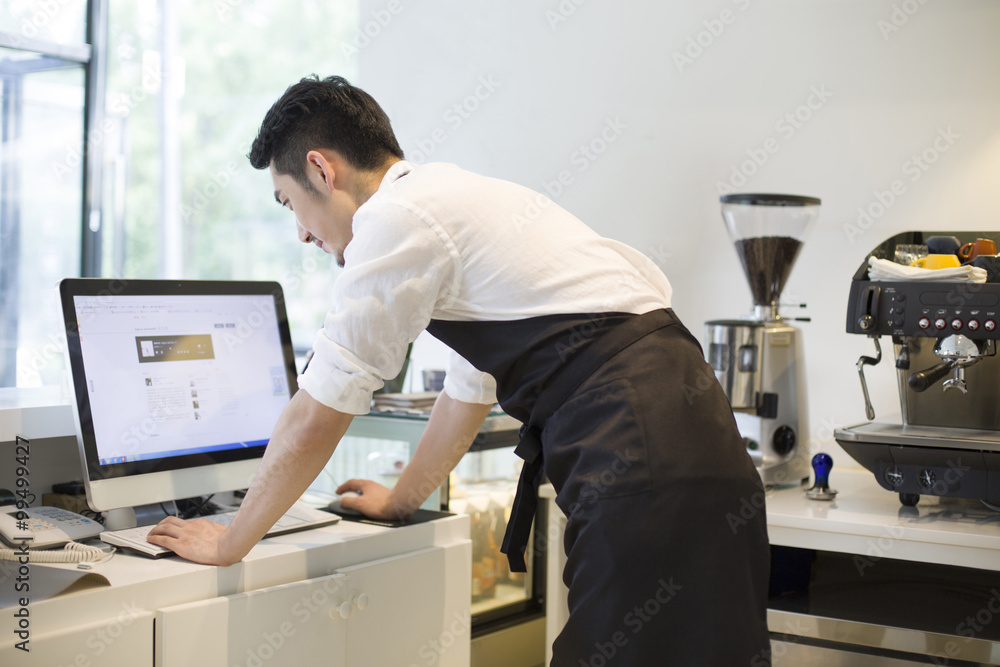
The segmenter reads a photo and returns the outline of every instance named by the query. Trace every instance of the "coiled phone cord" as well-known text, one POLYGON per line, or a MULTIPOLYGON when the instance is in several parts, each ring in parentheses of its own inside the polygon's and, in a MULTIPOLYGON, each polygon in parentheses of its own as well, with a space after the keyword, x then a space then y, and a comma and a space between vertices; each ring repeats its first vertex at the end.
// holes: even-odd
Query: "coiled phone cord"
MULTIPOLYGON (((111 560, 116 550, 113 546, 108 552, 99 547, 70 541, 61 549, 29 549, 27 561, 37 563, 77 563, 81 569, 88 569, 92 566, 111 560)), ((20 562, 25 556, 25 552, 17 549, 0 547, 0 560, 15 561, 20 562)))

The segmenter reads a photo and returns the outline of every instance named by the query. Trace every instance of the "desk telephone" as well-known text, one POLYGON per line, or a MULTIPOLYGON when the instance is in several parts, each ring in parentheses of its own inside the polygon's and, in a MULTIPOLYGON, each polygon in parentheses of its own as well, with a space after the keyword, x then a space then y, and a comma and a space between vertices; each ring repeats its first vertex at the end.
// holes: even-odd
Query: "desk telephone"
POLYGON ((0 536, 8 546, 18 546, 25 538, 31 549, 59 546, 71 541, 80 540, 98 536, 104 528, 96 521, 63 509, 52 507, 33 507, 22 510, 26 517, 22 526, 16 517, 18 512, 16 506, 11 505, 0 508, 0 536))

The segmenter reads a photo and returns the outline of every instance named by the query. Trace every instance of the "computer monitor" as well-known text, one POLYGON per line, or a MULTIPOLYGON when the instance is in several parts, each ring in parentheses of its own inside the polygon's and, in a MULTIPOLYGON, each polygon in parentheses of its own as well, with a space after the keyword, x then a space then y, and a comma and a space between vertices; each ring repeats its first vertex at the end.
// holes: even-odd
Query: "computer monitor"
POLYGON ((60 285, 69 367, 74 388, 76 424, 88 504, 95 512, 128 508, 246 488, 259 463, 279 415, 297 388, 294 357, 281 286, 274 282, 65 279, 60 285))

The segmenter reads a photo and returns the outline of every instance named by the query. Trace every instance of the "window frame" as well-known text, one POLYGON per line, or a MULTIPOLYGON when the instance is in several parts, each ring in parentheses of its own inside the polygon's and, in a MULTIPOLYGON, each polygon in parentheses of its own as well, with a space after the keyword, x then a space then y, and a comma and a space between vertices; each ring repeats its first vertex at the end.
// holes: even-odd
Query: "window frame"
POLYGON ((86 84, 84 111, 84 143, 83 196, 81 216, 81 259, 80 276, 85 277, 98 277, 101 271, 102 245, 102 172, 103 148, 100 141, 92 151, 90 140, 91 136, 99 136, 101 123, 104 116, 108 22, 108 0, 87 0, 87 24, 86 37, 90 50, 90 57, 87 62, 85 78, 86 84))
POLYGON ((31 38, 8 31, 0 31, 0 47, 30 52, 78 63, 84 66, 85 90, 82 148, 84 159, 84 167, 82 171, 81 250, 81 265, 78 272, 80 276, 89 277, 98 276, 100 271, 101 231, 101 150, 91 150, 89 138, 99 133, 99 124, 103 115, 105 82, 104 62, 106 57, 108 0, 86 0, 86 42, 81 44, 66 44, 31 38))
MULTIPOLYGON (((0 31, 0 48, 35 54, 44 58, 82 66, 85 91, 82 125, 81 211, 79 223, 81 228, 80 263, 75 274, 82 276, 96 276, 99 271, 101 240, 100 220, 101 150, 90 150, 90 139, 97 130, 103 113, 104 83, 104 66, 107 30, 106 21, 108 0, 87 0, 85 6, 85 42, 57 42, 29 37, 10 30, 0 31)), ((4 371, 0 386, 17 387, 17 326, 21 288, 18 277, 23 259, 18 248, 23 227, 18 200, 5 200, 1 203, 9 235, 14 249, 5 259, 2 272, 13 284, 13 305, 6 303, 0 318, 14 318, 14 324, 0 321, 0 329, 5 337, 13 334, 12 357, 0 366, 4 371), (8 371, 14 379, 12 383, 7 381, 8 371)), ((21 109, 18 99, 10 100, 5 97, 5 123, 16 129, 20 124, 21 109)), ((13 189, 16 184, 6 182, 7 178, 16 178, 5 173, 1 189, 5 194, 13 189)), ((29 65, 20 75, 37 71, 29 65)))

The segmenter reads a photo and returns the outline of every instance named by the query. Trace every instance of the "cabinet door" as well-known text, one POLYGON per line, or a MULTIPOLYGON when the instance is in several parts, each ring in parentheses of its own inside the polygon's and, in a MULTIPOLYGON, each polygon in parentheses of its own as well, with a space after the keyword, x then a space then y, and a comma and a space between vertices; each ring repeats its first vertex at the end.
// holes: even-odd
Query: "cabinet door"
POLYGON ((147 667, 152 664, 153 616, 151 612, 138 610, 123 604, 123 612, 115 618, 97 622, 87 619, 77 627, 59 632, 29 635, 28 653, 15 648, 15 642, 22 640, 7 641, 13 634, 6 631, 0 648, 0 665, 23 667, 43 667, 100 665, 104 667, 147 667))
POLYGON ((345 667, 346 624, 341 607, 346 602, 345 613, 351 606, 346 590, 347 576, 335 574, 329 576, 158 610, 156 615, 155 662, 156 667, 230 667, 234 665, 249 667, 345 667))
POLYGON ((436 547, 339 570, 347 576, 352 608, 348 623, 347 664, 395 667, 418 667, 433 665, 451 667, 468 667, 470 653, 471 543, 467 541, 443 547, 436 547))

